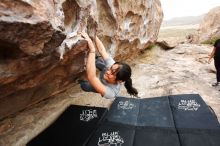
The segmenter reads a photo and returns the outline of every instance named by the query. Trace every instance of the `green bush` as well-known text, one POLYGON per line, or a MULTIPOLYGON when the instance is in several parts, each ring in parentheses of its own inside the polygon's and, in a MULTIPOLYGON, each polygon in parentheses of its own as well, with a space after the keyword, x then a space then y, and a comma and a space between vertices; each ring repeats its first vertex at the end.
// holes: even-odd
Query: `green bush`
POLYGON ((218 39, 220 39, 220 36, 215 36, 217 37, 212 37, 211 39, 201 42, 203 44, 207 44, 214 45, 215 41, 218 39))
POLYGON ((150 44, 145 50, 149 50, 157 46, 157 45, 153 43, 154 44, 150 44))
POLYGON ((145 53, 143 52, 148 51, 152 49, 157 46, 155 43, 150 44, 148 47, 147 47, 142 50, 141 49, 141 53, 145 53))

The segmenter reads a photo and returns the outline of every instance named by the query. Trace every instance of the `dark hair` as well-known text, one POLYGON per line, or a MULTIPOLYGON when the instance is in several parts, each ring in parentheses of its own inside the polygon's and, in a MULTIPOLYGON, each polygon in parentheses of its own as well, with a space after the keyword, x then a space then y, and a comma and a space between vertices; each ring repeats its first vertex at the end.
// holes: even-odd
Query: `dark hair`
POLYGON ((137 96, 138 94, 137 88, 136 90, 134 87, 132 87, 131 71, 131 69, 129 65, 125 63, 119 62, 114 63, 120 65, 120 69, 117 72, 116 76, 116 80, 118 80, 125 81, 124 85, 127 91, 130 95, 137 96))

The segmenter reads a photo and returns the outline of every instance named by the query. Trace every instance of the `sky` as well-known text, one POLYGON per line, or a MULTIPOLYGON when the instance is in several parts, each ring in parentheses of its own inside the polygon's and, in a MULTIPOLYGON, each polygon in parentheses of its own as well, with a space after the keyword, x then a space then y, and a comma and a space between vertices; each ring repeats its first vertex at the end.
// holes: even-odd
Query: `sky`
POLYGON ((211 9, 217 6, 220 6, 220 0, 160 0, 162 7, 164 15, 164 20, 167 20, 176 17, 193 16, 198 16, 206 13, 211 9))

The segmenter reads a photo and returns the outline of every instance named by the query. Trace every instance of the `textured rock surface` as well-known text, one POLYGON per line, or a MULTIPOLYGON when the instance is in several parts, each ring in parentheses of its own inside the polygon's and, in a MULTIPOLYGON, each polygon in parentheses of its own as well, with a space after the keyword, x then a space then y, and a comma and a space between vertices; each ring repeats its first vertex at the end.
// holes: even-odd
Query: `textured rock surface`
MULTIPOLYGON (((220 122, 220 91, 218 91, 220 87, 211 87, 211 83, 215 81, 214 66, 213 64, 207 64, 208 55, 212 48, 211 46, 182 44, 171 50, 166 51, 155 48, 148 52, 139 56, 132 66, 133 72, 132 77, 134 85, 139 91, 139 96, 142 98, 149 98, 173 94, 200 94, 204 101, 213 108, 220 122)), ((50 100, 46 100, 38 104, 34 105, 34 107, 26 110, 13 118, 10 118, 0 122, 0 146, 25 146, 25 144, 48 126, 71 104, 104 107, 109 107, 113 101, 102 98, 99 94, 82 92, 78 85, 70 89, 66 92, 58 95, 50 100)), ((121 95, 124 96, 131 97, 125 93, 125 89, 123 89, 121 95)))
POLYGON ((220 18, 220 6, 216 7, 212 9, 207 13, 199 27, 197 37, 193 38, 195 39, 195 41, 199 42, 203 42, 210 39, 214 37, 220 37, 220 22, 219 24, 220 18))
POLYGON ((92 36, 94 35, 94 30, 97 29, 97 34, 101 39, 112 55, 117 59, 126 59, 137 56, 138 52, 143 49, 156 40, 163 16, 159 0, 140 0, 136 1, 130 0, 109 0, 105 1, 101 0, 44 0, 1 0, 0 3, 0 94, 0 119, 17 112, 37 102, 61 92, 74 85, 74 81, 79 77, 84 70, 85 58, 87 47, 86 43, 78 34, 78 32, 85 30, 92 36))

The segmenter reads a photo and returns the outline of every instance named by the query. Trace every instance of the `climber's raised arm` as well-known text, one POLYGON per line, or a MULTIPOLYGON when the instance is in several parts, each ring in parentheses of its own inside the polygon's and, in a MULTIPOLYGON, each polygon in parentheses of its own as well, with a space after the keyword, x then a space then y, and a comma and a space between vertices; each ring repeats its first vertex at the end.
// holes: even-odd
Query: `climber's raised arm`
POLYGON ((87 33, 83 32, 81 32, 81 34, 85 39, 88 42, 89 52, 87 60, 86 67, 87 78, 89 82, 97 92, 101 94, 103 97, 106 90, 106 87, 103 85, 99 79, 98 77, 97 79, 96 73, 95 56, 95 52, 96 50, 94 45, 92 41, 88 35, 87 33))
POLYGON ((103 44, 100 39, 96 36, 95 37, 95 41, 98 51, 104 60, 106 60, 109 56, 109 55, 106 50, 103 44))

